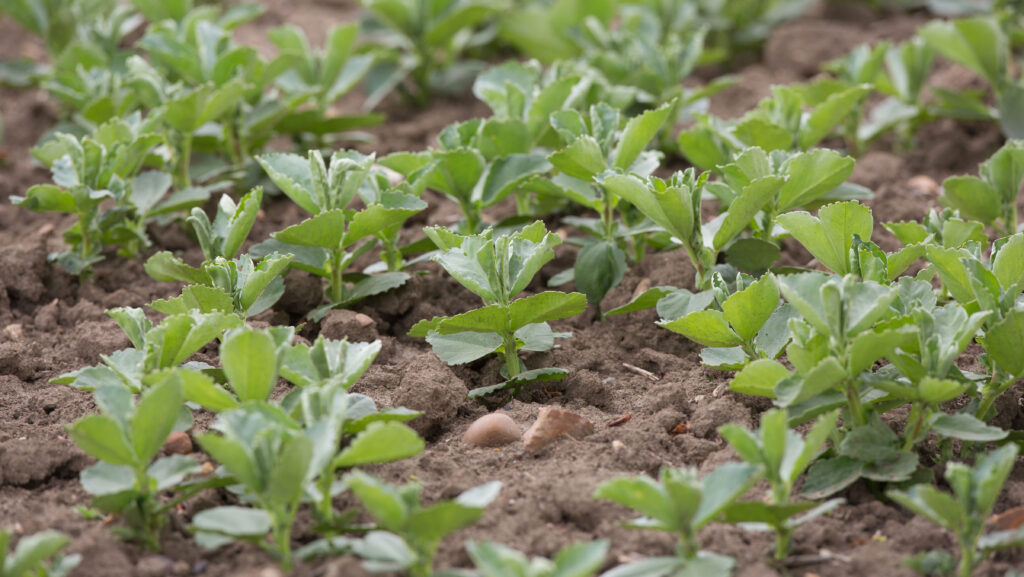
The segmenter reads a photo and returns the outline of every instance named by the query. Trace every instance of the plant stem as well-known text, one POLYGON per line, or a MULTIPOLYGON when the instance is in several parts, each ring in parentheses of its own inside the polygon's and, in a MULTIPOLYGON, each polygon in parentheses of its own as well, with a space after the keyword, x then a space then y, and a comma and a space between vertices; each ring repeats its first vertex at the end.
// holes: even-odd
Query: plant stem
POLYGON ((912 424, 903 447, 903 451, 910 451, 914 446, 922 428, 924 420, 924 411, 919 403, 913 403, 911 407, 910 414, 907 421, 912 424))
POLYGON ((193 135, 187 132, 183 137, 181 152, 178 162, 179 176, 179 188, 187 188, 191 187, 190 169, 190 164, 192 149, 192 143, 193 135))
POLYGON ((521 363, 518 357, 516 348, 517 348, 516 338, 514 333, 509 332, 504 337, 504 355, 506 367, 510 380, 521 374, 521 363))
POLYGON ((344 296, 344 287, 343 272, 341 264, 342 256, 342 249, 333 249, 331 257, 331 277, 330 282, 331 300, 334 304, 343 302, 344 296))
POLYGON ((790 531, 786 528, 781 526, 775 527, 776 533, 774 558, 779 561, 784 560, 788 555, 790 548, 790 531))
POLYGON ((848 407, 856 426, 861 426, 866 424, 866 416, 865 411, 855 384, 852 379, 848 379, 844 385, 848 403, 848 407))
POLYGON ((1005 392, 1014 381, 1011 379, 1005 382, 999 382, 999 373, 998 369, 994 369, 989 384, 982 388, 982 397, 977 412, 978 418, 987 422, 987 415, 991 410, 995 400, 1005 392))
POLYGON ((285 518, 275 518, 274 526, 272 532, 274 541, 280 560, 281 567, 287 572, 291 570, 292 564, 292 556, 291 551, 290 536, 292 525, 291 521, 294 517, 296 506, 289 506, 283 515, 285 518))
POLYGON ((973 547, 971 547, 966 544, 961 544, 961 556, 957 572, 958 577, 971 577, 975 563, 974 560, 974 552, 973 547))

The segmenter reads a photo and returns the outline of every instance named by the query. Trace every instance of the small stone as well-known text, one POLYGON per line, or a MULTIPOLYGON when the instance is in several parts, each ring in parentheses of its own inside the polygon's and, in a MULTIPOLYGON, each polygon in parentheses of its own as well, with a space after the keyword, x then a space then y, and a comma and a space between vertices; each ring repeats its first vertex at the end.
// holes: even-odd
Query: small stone
POLYGON ((518 441, 522 436, 520 429, 513 419, 504 413, 492 413, 479 418, 473 422, 464 434, 463 440, 467 444, 480 447, 496 447, 506 445, 518 441))
POLYGON ((168 437, 163 446, 164 451, 168 454, 175 454, 186 455, 192 452, 193 448, 192 442, 189 436, 183 432, 172 432, 168 437))
POLYGON ((354 320, 362 327, 367 327, 372 325, 376 322, 370 317, 362 313, 356 313, 354 320))
POLYGON ((541 410, 536 422, 528 429, 523 438, 526 450, 530 452, 537 452, 550 445, 564 435, 579 439, 594 432, 594 425, 587 419, 574 413, 550 407, 545 407, 541 410))
POLYGON ((22 325, 17 323, 12 323, 3 328, 3 332, 7 338, 8 338, 12 341, 21 341, 24 335, 22 325))
POLYGON ((174 573, 174 562, 170 559, 161 555, 148 555, 141 559, 136 565, 136 574, 140 577, 163 577, 174 573))
POLYGON ((622 441, 618 440, 613 440, 612 443, 612 449, 617 452, 622 450, 626 448, 626 446, 622 441))
POLYGON ((183 576, 187 575, 191 573, 191 567, 188 562, 184 561, 178 561, 173 564, 172 570, 172 574, 176 576, 183 576))
POLYGON ((935 180, 928 176, 924 175, 917 175, 907 180, 907 186, 913 191, 919 194, 933 196, 937 196, 939 192, 939 185, 935 180))

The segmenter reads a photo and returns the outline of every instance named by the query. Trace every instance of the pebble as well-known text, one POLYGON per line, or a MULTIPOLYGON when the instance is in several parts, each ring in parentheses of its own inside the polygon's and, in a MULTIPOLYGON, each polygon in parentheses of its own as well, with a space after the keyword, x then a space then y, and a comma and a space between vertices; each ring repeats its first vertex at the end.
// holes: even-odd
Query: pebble
POLYGON ((550 407, 545 407, 541 409, 536 422, 528 429, 523 438, 526 450, 530 452, 537 452, 550 445, 563 436, 568 436, 578 439, 593 433, 594 429, 593 423, 581 416, 571 412, 550 407))
POLYGON ((917 175, 907 180, 907 186, 912 190, 920 194, 933 196, 937 196, 939 193, 939 185, 935 180, 928 176, 924 175, 917 175))
POLYGON ((163 446, 164 451, 168 454, 175 454, 186 455, 192 452, 193 448, 192 442, 189 436, 183 432, 172 432, 168 437, 163 446))
POLYGON ((513 419, 504 413, 492 413, 479 418, 473 422, 464 434, 463 440, 467 444, 480 447, 497 447, 516 442, 523 436, 520 429, 513 419))

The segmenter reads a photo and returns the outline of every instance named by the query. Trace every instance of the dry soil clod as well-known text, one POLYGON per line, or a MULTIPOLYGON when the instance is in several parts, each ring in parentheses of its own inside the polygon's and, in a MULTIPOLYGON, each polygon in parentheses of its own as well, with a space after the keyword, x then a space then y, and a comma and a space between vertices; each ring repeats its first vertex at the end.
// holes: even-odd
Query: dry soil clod
POLYGON ((480 447, 498 447, 513 443, 519 440, 522 436, 520 429, 513 419, 504 413, 492 413, 479 418, 473 422, 464 434, 463 440, 467 444, 480 447))
POLYGON ((564 435, 579 439, 594 432, 594 425, 587 419, 574 413, 550 407, 543 407, 535 423, 528 429, 523 438, 525 447, 528 452, 538 452, 556 441, 564 435))

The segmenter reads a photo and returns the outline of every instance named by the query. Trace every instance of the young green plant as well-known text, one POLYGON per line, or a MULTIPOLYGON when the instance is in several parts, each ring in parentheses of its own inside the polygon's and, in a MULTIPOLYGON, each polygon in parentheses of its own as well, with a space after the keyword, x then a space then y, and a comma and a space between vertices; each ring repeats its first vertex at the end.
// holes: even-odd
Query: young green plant
POLYGON ((57 557, 50 561, 54 556, 70 542, 70 538, 56 531, 44 531, 22 537, 14 548, 10 549, 13 531, 0 528, 0 577, 64 577, 81 563, 81 555, 76 554, 65 557, 57 557))
POLYGON ((467 490, 453 500, 438 502, 427 507, 421 504, 421 485, 413 482, 400 487, 394 487, 362 472, 356 471, 344 476, 344 483, 376 521, 378 528, 350 546, 353 552, 364 559, 366 567, 405 572, 410 577, 428 577, 434 574, 434 560, 439 545, 446 536, 479 520, 487 507, 499 494, 502 484, 494 481, 467 490))
POLYGON ((746 463, 758 467, 771 490, 767 500, 734 503, 725 509, 724 518, 730 522, 742 523, 751 528, 767 528, 776 534, 774 557, 778 561, 784 560, 790 552, 792 532, 803 523, 828 512, 843 503, 844 499, 832 499, 821 504, 810 501, 796 501, 792 499, 796 482, 823 449, 838 421, 839 411, 833 411, 820 418, 804 438, 788 427, 788 416, 784 410, 774 410, 763 413, 758 431, 750 431, 736 424, 723 425, 718 431, 746 463))
POLYGON ((890 490, 885 495, 901 505, 953 533, 959 545, 960 556, 956 571, 957 577, 970 577, 981 562, 995 551, 1024 545, 1024 530, 1018 529, 985 534, 986 521, 991 513, 1006 481, 1013 469, 1018 452, 1017 445, 1007 444, 979 459, 973 467, 960 463, 951 462, 946 465, 945 477, 954 493, 946 493, 931 485, 915 485, 905 490, 890 490))
POLYGON ((118 515, 126 525, 117 532, 151 550, 160 550, 160 533, 172 508, 207 485, 203 484, 182 485, 184 480, 200 471, 200 463, 185 455, 173 455, 155 460, 170 432, 192 426, 190 420, 182 426, 178 421, 184 402, 181 379, 174 373, 144 393, 136 404, 130 389, 120 385, 104 385, 95 389, 94 398, 102 413, 86 416, 67 427, 74 443, 100 462, 82 471, 80 478, 84 489, 93 497, 93 505, 103 511, 118 515), (180 494, 170 501, 159 499, 162 491, 181 489, 180 494))
POLYGON ((276 252, 295 255, 291 266, 328 279, 328 304, 313 311, 313 317, 320 317, 330 308, 348 306, 366 297, 392 289, 405 283, 410 276, 403 272, 390 272, 372 276, 344 273, 356 258, 373 248, 375 240, 363 241, 377 232, 401 223, 427 206, 424 202, 412 195, 396 192, 382 195, 379 203, 369 205, 358 211, 349 207, 369 174, 374 161, 374 156, 365 156, 353 151, 338 151, 332 157, 329 170, 319 151, 309 151, 308 160, 293 154, 269 154, 256 158, 273 182, 298 205, 314 216, 300 223, 273 234, 272 239, 254 247, 251 253, 262 256, 276 252))
POLYGON ((700 480, 695 468, 662 469, 657 481, 647 476, 619 477, 601 484, 594 493, 595 498, 610 500, 635 510, 644 516, 626 525, 627 527, 663 531, 676 535, 678 539, 675 557, 653 557, 623 565, 604 574, 603 577, 625 577, 633 575, 700 575, 704 577, 729 577, 736 562, 732 558, 701 550, 698 534, 703 527, 716 519, 758 480, 758 467, 743 463, 727 463, 700 480))
POLYGON ((481 235, 462 236, 443 228, 433 227, 424 230, 441 251, 435 258, 457 281, 484 301, 485 307, 451 317, 437 317, 417 323, 409 332, 410 336, 425 337, 437 355, 448 364, 465 364, 495 352, 503 356, 506 381, 495 385, 476 388, 470 392, 470 397, 479 397, 501 390, 510 390, 513 397, 524 384, 534 381, 560 380, 568 374, 568 370, 555 368, 526 369, 519 355, 520 351, 546 351, 553 347, 555 337, 564 336, 554 332, 546 322, 577 315, 585 310, 587 300, 583 294, 549 291, 514 300, 515 296, 526 288, 540 268, 554 257, 553 247, 562 242, 557 235, 547 232, 542 222, 538 221, 513 234, 498 236, 490 230, 481 235))

